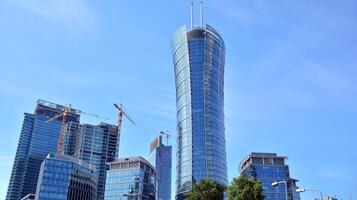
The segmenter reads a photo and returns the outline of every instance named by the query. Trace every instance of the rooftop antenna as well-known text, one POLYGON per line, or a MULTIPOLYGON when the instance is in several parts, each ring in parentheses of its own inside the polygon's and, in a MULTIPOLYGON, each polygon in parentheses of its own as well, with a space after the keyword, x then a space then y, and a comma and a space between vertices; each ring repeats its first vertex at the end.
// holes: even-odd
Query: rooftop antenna
POLYGON ((201 28, 205 28, 204 27, 203 23, 204 25, 203 18, 203 1, 201 1, 200 4, 200 12, 201 24, 201 28))
POLYGON ((191 31, 194 27, 194 23, 193 19, 194 21, 193 16, 193 5, 194 5, 193 1, 191 1, 190 8, 190 13, 191 17, 190 15, 191 23, 191 31))

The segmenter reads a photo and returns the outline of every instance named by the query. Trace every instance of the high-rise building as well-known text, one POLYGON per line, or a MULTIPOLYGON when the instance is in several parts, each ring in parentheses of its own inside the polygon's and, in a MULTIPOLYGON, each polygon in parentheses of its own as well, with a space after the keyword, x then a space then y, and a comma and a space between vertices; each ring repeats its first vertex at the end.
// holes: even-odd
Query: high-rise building
POLYGON ((299 188, 296 185, 297 180, 290 177, 289 166, 285 164, 287 157, 283 156, 279 156, 275 153, 251 153, 241 162, 239 166, 239 170, 241 174, 255 179, 261 181, 263 187, 264 199, 267 200, 286 200, 286 191, 285 187, 289 188, 288 189, 288 200, 300 200, 300 194, 295 191, 299 188), (273 185, 271 184, 275 182, 281 182, 281 184, 273 185))
POLYGON ((156 193, 157 199, 162 200, 171 200, 171 188, 172 166, 172 146, 165 146, 162 141, 162 137, 160 134, 158 137, 154 139, 150 145, 150 149, 149 162, 155 167, 157 184, 156 182, 156 193))
MULTIPOLYGON (((24 119, 14 162, 7 192, 6 200, 18 200, 29 194, 34 194, 36 191, 36 185, 42 161, 46 157, 48 153, 56 152, 57 148, 58 140, 61 130, 62 118, 60 117, 50 122, 46 121, 63 112, 65 108, 64 106, 41 100, 38 100, 34 114, 25 113, 24 119)), ((71 117, 67 118, 67 122, 72 121, 79 122, 79 115, 71 115, 71 117)))
POLYGON ((109 169, 107 173, 105 192, 105 200, 126 200, 130 199, 141 200, 155 200, 155 172, 154 168, 148 161, 141 157, 132 157, 130 158, 124 158, 120 159, 115 162, 109 163, 109 169))
POLYGON ((53 154, 49 154, 42 163, 37 184, 37 188, 35 198, 35 200, 43 200, 47 199, 56 200, 96 200, 97 190, 97 177, 91 165, 85 162, 73 157, 67 155, 53 154))
MULTIPOLYGON (((105 185, 106 171, 107 168, 106 163, 115 161, 118 149, 117 148, 117 143, 119 139, 117 126, 104 123, 100 124, 95 126, 94 125, 86 124, 80 125, 76 131, 70 128, 66 129, 70 131, 75 131, 75 134, 68 133, 68 135, 72 135, 72 147, 66 149, 72 149, 73 154, 72 155, 80 159, 85 161, 94 166, 98 177, 98 194, 97 196, 99 200, 104 198, 105 185)), ((71 127, 69 124, 67 127, 71 127)), ((67 135, 67 133, 64 134, 67 135)))
POLYGON ((212 179, 223 184, 227 184, 226 148, 224 118, 224 76, 225 54, 225 45, 223 40, 217 31, 209 25, 204 25, 201 21, 201 27, 195 27, 191 24, 191 29, 187 30, 186 26, 180 27, 174 35, 172 42, 172 46, 176 91, 177 123, 177 152, 176 199, 182 199, 184 193, 192 189, 192 184, 204 178, 212 179))
POLYGON ((75 143, 76 140, 78 136, 79 123, 75 122, 69 122, 65 124, 63 128, 64 134, 63 132, 62 138, 59 139, 62 140, 60 147, 59 145, 58 147, 58 151, 56 151, 60 154, 69 155, 74 155, 75 143))

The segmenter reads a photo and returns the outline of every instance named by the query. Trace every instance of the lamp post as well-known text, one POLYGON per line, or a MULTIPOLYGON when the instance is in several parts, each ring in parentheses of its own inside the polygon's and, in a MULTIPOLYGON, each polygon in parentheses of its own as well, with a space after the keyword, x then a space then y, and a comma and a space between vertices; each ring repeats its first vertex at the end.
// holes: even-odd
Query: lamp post
POLYGON ((285 185, 285 190, 286 200, 288 200, 288 191, 287 182, 285 181, 276 181, 271 184, 273 186, 277 186, 282 183, 286 184, 285 185))
POLYGON ((301 188, 300 188, 295 191, 299 193, 300 193, 308 191, 317 192, 319 192, 321 197, 321 200, 323 200, 323 195, 321 191, 319 190, 310 190, 312 189, 309 190, 301 188))

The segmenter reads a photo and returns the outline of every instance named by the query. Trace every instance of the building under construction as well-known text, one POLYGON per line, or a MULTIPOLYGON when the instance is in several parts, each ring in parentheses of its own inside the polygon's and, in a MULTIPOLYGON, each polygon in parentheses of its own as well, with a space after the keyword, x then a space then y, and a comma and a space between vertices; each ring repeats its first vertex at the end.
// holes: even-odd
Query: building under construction
MULTIPOLYGON (((118 131, 118 127, 114 125, 103 123, 97 125, 83 124, 79 126, 77 130, 73 131, 73 126, 66 131, 65 135, 72 135, 72 143, 69 148, 65 147, 64 149, 71 149, 72 156, 79 158, 81 160, 85 161, 94 166, 97 174, 98 181, 98 185, 97 192, 98 199, 103 199, 104 197, 105 184, 106 174, 106 162, 115 162, 118 149, 116 149, 119 138, 118 131)), ((66 126, 70 128, 70 125, 66 126)))
POLYGON ((95 168, 95 173, 97 177, 97 195, 98 199, 104 199, 104 194, 106 171, 106 163, 115 161, 118 155, 120 133, 117 126, 104 123, 98 125, 80 124, 80 115, 84 114, 99 118, 104 118, 95 114, 91 114, 72 108, 42 100, 38 100, 36 106, 34 114, 25 113, 25 116, 21 132, 11 176, 7 193, 6 200, 18 200, 30 194, 35 194, 41 163, 49 153, 58 153, 72 156, 89 163, 95 168))
POLYGON ((172 146, 168 146, 168 139, 169 135, 167 132, 166 134, 162 132, 158 137, 157 137, 151 142, 150 147, 149 162, 155 167, 157 184, 156 185, 156 191, 157 199, 171 199, 171 188, 172 166, 172 146), (162 136, 161 134, 165 134, 167 138, 167 142, 165 146, 162 140, 162 136))
MULTIPOLYGON (((61 131, 63 117, 59 117, 47 123, 48 120, 64 112, 66 107, 61 105, 42 100, 38 100, 33 114, 28 113, 24 113, 24 119, 17 148, 16 154, 9 183, 6 200, 18 200, 29 194, 34 194, 36 191, 37 181, 42 161, 50 152, 56 152, 61 131)), ((71 114, 64 120, 67 122, 79 122, 80 116, 76 114, 71 114)))
MULTIPOLYGON (((97 125, 85 124, 80 124, 79 122, 69 121, 63 125, 62 131, 63 131, 59 139, 58 152, 60 154, 64 154, 73 156, 88 163, 94 167, 97 178, 97 195, 98 199, 103 199, 104 195, 106 174, 106 163, 115 161, 117 157, 119 149, 120 133, 117 126, 105 123, 101 123, 97 125)), ((66 109, 70 113, 77 113, 84 114, 84 112, 72 109, 66 109)), ((89 114, 95 117, 100 117, 97 115, 89 114)))

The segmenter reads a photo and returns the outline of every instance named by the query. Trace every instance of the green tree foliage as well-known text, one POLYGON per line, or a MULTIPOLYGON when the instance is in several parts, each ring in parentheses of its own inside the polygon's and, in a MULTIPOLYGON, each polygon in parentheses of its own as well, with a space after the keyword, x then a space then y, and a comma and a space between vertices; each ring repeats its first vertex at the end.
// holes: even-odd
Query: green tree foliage
POLYGON ((238 178, 234 178, 228 188, 228 199, 231 200, 263 200, 264 198, 262 186, 260 181, 259 181, 245 177, 245 176, 242 175, 238 178))
POLYGON ((208 179, 204 179, 199 182, 198 183, 193 185, 193 188, 191 192, 189 192, 185 195, 185 199, 188 200, 222 200, 224 196, 224 194, 226 187, 223 185, 213 180, 208 179))

